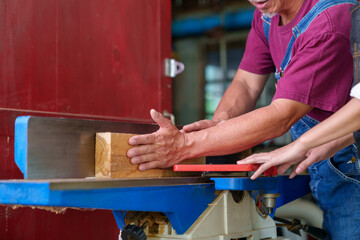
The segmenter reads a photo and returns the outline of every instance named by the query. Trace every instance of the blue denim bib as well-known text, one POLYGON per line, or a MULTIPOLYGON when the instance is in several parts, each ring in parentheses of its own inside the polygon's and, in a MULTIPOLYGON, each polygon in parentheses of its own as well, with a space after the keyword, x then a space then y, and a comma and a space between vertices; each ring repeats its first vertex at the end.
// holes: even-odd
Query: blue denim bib
MULTIPOLYGON (((351 9, 352 16, 351 21, 352 21, 351 36, 351 49, 353 54, 354 60, 354 82, 353 86, 354 86, 360 82, 360 30, 359 32, 360 24, 360 4, 358 4, 351 9)), ((354 133, 354 139, 359 150, 360 148, 360 131, 358 131, 354 133)))

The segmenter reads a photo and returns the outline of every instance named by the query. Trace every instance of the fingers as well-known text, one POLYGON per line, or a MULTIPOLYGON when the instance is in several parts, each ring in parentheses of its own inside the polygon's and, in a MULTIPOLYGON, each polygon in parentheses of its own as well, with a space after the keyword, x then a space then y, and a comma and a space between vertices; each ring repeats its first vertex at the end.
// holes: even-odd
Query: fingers
POLYGON ((295 172, 296 174, 300 174, 306 170, 307 168, 308 167, 300 166, 300 165, 296 167, 295 172))
POLYGON ((254 157, 250 156, 251 157, 248 157, 244 159, 237 161, 237 165, 251 164, 251 160, 252 161, 254 157))
POLYGON ((263 172, 272 167, 272 164, 270 163, 265 163, 261 165, 255 172, 251 177, 252 180, 256 179, 258 177, 262 174, 263 174, 263 172))
POLYGON ((292 163, 283 163, 285 164, 281 164, 278 168, 278 174, 283 174, 294 164, 292 163))
POLYGON ((161 164, 161 162, 159 161, 154 161, 145 163, 139 165, 139 170, 141 171, 145 171, 151 169, 158 168, 161 164))
POLYGON ((290 179, 294 178, 297 174, 300 174, 304 172, 308 167, 314 163, 319 161, 319 158, 317 156, 313 155, 312 156, 310 152, 310 154, 308 154, 308 158, 300 163, 295 167, 294 168, 290 176, 289 177, 290 179))
POLYGON ((141 146, 132 148, 127 151, 127 157, 132 158, 136 156, 148 154, 155 152, 154 146, 150 145, 143 145, 141 146))
POLYGON ((155 110, 153 109, 151 109, 150 114, 153 120, 158 124, 160 128, 164 128, 173 127, 173 125, 171 121, 155 110))
POLYGON ((309 157, 298 165, 295 171, 296 171, 296 174, 299 174, 305 171, 309 166, 318 161, 318 158, 315 157, 311 155, 309 157))
POLYGON ((266 154, 262 153, 258 153, 260 154, 254 154, 244 159, 237 161, 238 166, 239 165, 248 164, 259 164, 264 163, 268 161, 266 157, 266 154))
POLYGON ((189 124, 184 126, 182 130, 185 132, 189 132, 196 131, 200 130, 200 126, 201 126, 199 122, 194 122, 196 123, 189 124))
POLYGON ((132 146, 146 144, 150 144, 154 143, 156 139, 156 136, 153 132, 152 134, 148 134, 142 135, 134 136, 130 138, 128 143, 132 146))
POLYGON ((132 148, 127 151, 127 156, 131 159, 131 163, 135 165, 139 165, 139 170, 142 171, 155 168, 161 168, 169 166, 174 161, 179 159, 174 159, 177 155, 174 152, 178 146, 182 146, 183 134, 179 134, 178 130, 171 121, 153 109, 150 112, 152 119, 158 124, 160 128, 157 132, 149 134, 141 135, 134 136, 129 139, 129 145, 133 146, 137 145, 136 147, 132 148))
MULTIPOLYGON (((155 142, 156 140, 156 133, 151 133, 153 134, 146 134, 142 135, 134 136, 130 138, 128 143, 132 146, 146 144, 151 144, 155 142)), ((161 128, 173 127, 173 125, 170 120, 165 118, 162 114, 158 113, 156 110, 152 109, 151 108, 150 114, 152 118, 159 126, 161 128)))
POLYGON ((297 166, 295 166, 292 171, 292 172, 289 177, 291 179, 292 179, 297 175, 296 170, 297 166))
POLYGON ((191 124, 185 125, 182 130, 184 132, 188 132, 197 131, 211 127, 217 124, 214 121, 210 120, 202 120, 191 124))
POLYGON ((131 163, 135 165, 139 164, 146 163, 153 161, 158 161, 159 158, 157 154, 152 153, 150 154, 143 155, 132 157, 131 159, 131 163))
POLYGON ((256 179, 258 177, 262 174, 267 170, 272 167, 277 165, 275 161, 270 161, 271 157, 268 156, 268 153, 257 153, 259 154, 254 154, 242 160, 238 161, 237 162, 238 165, 247 164, 261 164, 260 166, 251 177, 252 180, 256 179))

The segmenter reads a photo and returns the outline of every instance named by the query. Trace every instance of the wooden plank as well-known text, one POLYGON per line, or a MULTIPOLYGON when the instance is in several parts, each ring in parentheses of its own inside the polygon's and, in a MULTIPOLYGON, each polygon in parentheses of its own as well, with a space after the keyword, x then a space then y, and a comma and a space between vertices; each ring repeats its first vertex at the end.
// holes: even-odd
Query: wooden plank
MULTIPOLYGON (((172 168, 164 169, 153 169, 142 172, 138 170, 138 166, 130 163, 130 159, 126 156, 126 152, 132 147, 128 143, 129 138, 136 134, 112 133, 108 132, 106 133, 96 133, 96 140, 95 163, 95 178, 147 178, 170 177, 193 176, 199 176, 199 173, 181 172, 174 172, 172 168)), ((192 159, 183 161, 182 164, 205 164, 205 157, 192 159)))

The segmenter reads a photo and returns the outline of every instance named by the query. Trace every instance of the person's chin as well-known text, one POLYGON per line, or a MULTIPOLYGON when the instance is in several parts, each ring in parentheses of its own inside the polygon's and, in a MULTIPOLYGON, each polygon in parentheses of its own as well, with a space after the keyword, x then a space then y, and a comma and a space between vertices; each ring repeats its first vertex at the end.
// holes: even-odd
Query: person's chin
POLYGON ((268 18, 271 18, 277 15, 279 13, 262 13, 263 15, 264 16, 268 18))

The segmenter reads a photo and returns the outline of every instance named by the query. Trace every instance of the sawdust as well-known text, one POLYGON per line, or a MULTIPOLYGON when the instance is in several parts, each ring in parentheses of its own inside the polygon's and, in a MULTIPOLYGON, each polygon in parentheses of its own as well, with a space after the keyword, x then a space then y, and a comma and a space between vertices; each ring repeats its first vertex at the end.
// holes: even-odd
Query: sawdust
POLYGON ((9 223, 9 219, 11 216, 11 214, 10 207, 9 207, 6 205, 0 205, 1 207, 5 207, 0 209, 0 218, 5 218, 5 232, 8 232, 9 223))
POLYGON ((6 226, 6 232, 8 232, 8 229, 9 225, 8 227, 9 223, 8 225, 9 218, 11 214, 8 207, 6 207, 5 212, 6 226))
POLYGON ((81 211, 94 211, 97 209, 87 209, 81 208, 63 207, 53 207, 39 206, 35 206, 17 205, 3 205, 1 206, 5 206, 7 210, 10 206, 11 209, 15 210, 20 208, 29 207, 32 209, 36 209, 48 211, 57 214, 65 214, 68 208, 69 209, 81 211))

